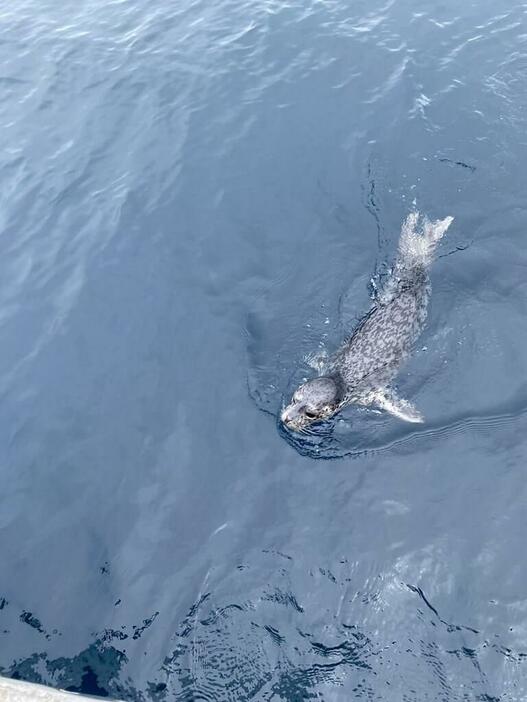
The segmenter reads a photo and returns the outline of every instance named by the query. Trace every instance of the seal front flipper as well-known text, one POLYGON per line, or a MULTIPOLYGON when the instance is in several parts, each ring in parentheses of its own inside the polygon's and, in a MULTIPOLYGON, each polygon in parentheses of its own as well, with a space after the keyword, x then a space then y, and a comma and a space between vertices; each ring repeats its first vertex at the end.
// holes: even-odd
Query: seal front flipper
POLYGON ((384 388, 373 395, 373 401, 378 407, 401 420, 412 423, 420 423, 424 422, 424 418, 411 402, 397 396, 394 391, 388 388, 384 388))

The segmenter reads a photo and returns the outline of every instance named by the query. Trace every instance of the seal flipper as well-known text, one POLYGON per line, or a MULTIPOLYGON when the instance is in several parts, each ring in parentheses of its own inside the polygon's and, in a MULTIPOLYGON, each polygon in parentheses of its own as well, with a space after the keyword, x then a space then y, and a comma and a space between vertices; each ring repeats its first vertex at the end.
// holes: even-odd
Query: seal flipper
POLYGON ((421 423, 425 421, 423 417, 413 404, 406 400, 397 396, 394 391, 388 388, 383 388, 374 394, 373 401, 378 407, 401 420, 412 423, 421 423))

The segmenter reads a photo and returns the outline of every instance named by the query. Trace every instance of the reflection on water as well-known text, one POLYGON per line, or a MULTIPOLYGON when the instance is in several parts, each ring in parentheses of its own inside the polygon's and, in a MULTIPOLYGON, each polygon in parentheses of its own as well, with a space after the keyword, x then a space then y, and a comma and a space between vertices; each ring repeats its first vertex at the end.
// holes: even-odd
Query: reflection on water
MULTIPOLYGON (((411 568, 410 557, 398 559, 393 572, 378 572, 378 564, 341 559, 332 569, 319 567, 303 572, 288 554, 266 551, 248 557, 218 589, 219 593, 206 592, 193 604, 169 639, 167 653, 155 675, 140 693, 123 674, 123 670, 138 653, 142 633, 156 618, 145 619, 143 625, 98 633, 91 645, 73 657, 49 658, 46 653, 37 653, 1 671, 8 676, 50 683, 72 691, 103 696, 113 695, 129 699, 226 699, 313 699, 323 695, 332 699, 345 699, 349 692, 380 700, 379 688, 398 697, 408 695, 408 681, 411 676, 411 693, 416 700, 427 696, 431 683, 449 699, 464 699, 466 688, 475 699, 499 699, 488 692, 495 686, 488 672, 503 667, 510 672, 512 690, 525 690, 518 682, 527 653, 510 649, 502 634, 476 629, 464 620, 446 619, 420 587, 404 580, 411 568), (237 603, 229 601, 228 589, 246 594, 246 599, 237 603), (259 585, 261 575, 273 572, 272 584, 259 585), (360 577, 361 589, 355 589, 360 577)), ((440 576, 440 563, 446 554, 432 551, 418 556, 440 576)), ((388 510, 395 514, 402 507, 392 502, 388 510)))
POLYGON ((127 0, 60 4, 21 0, 3 11, 0 26, 0 245, 1 249, 0 460, 0 674, 88 693, 132 700, 456 700, 515 701, 527 699, 525 520, 527 289, 525 270, 526 33, 524 4, 378 2, 299 2, 132 3, 127 0), (406 425, 381 413, 351 408, 306 436, 289 435, 276 421, 284 399, 323 353, 331 353, 368 308, 392 261, 402 219, 414 206, 434 218, 451 212, 456 221, 431 272, 433 289, 427 325, 413 356, 397 379, 399 390, 423 410, 425 425, 406 425))

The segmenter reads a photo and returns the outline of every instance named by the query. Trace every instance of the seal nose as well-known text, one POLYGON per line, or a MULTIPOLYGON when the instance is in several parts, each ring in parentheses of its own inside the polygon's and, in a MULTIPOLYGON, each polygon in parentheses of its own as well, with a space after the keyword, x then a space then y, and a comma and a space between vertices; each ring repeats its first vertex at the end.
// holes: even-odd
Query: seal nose
POLYGON ((289 405, 282 411, 281 416, 281 420, 284 424, 288 425, 295 421, 299 416, 300 414, 296 406, 292 405, 289 405))
POLYGON ((290 414, 290 409, 291 408, 287 407, 282 411, 281 415, 281 419, 282 423, 286 424, 290 421, 291 417, 290 414))

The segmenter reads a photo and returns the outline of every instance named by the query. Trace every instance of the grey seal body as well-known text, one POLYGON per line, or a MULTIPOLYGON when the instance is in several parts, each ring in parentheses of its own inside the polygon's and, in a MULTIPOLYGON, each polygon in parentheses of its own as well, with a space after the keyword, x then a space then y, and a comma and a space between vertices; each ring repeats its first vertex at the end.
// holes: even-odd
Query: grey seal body
POLYGON ((414 271, 413 279, 400 281, 400 289, 394 293, 393 298, 385 302, 380 301, 373 307, 354 332, 350 340, 341 347, 330 364, 331 371, 341 375, 346 389, 346 401, 351 402, 361 402, 369 393, 387 385, 395 376, 402 363, 409 355, 413 345, 423 327, 426 317, 430 286, 424 271, 414 271))
POLYGON ((452 216, 435 222, 423 221, 422 229, 418 230, 419 213, 411 213, 403 224, 397 259, 386 284, 370 310, 356 328, 351 336, 337 351, 329 361, 324 375, 306 382, 296 390, 290 403, 283 410, 281 418, 285 425, 294 430, 301 430, 313 423, 331 416, 344 406, 351 403, 363 406, 377 406, 406 421, 421 422, 423 418, 408 401, 397 397, 390 385, 401 366, 410 354, 413 346, 425 323, 430 290, 428 271, 437 244, 452 222, 452 216))

